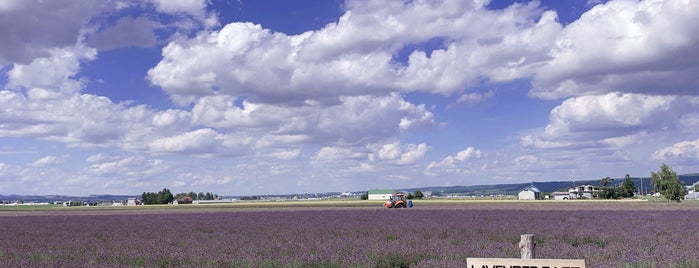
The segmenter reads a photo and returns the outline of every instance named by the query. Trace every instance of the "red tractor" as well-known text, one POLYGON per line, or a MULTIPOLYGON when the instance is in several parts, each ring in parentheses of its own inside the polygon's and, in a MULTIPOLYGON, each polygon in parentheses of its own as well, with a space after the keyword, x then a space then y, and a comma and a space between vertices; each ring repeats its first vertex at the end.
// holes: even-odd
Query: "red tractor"
POLYGON ((384 205, 384 207, 389 208, 411 208, 412 206, 412 202, 411 200, 407 200, 406 201, 405 196, 402 192, 399 192, 392 195, 389 201, 387 201, 384 205))

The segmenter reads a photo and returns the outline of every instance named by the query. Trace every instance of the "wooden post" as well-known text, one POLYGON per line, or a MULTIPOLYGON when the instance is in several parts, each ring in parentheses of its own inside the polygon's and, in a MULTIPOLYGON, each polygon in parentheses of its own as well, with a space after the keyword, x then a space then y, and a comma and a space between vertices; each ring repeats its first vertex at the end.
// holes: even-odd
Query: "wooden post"
POLYGON ((519 246, 521 250, 521 259, 534 259, 535 257, 535 243, 533 238, 533 234, 523 234, 520 241, 519 246))

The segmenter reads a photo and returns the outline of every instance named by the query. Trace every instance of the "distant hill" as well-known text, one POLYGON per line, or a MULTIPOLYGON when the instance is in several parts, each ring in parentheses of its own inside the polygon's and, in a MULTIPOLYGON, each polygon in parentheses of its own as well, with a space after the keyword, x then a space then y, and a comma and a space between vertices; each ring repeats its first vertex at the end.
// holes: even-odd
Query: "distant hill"
POLYGON ((0 202, 4 202, 7 203, 11 202, 20 201, 27 203, 31 202, 36 203, 54 202, 75 201, 93 202, 112 201, 125 201, 129 198, 134 198, 132 197, 140 198, 140 194, 138 195, 110 195, 105 194, 101 195, 78 196, 56 195, 0 195, 0 202))
MULTIPOLYGON (((484 195, 499 194, 512 195, 517 193, 527 187, 533 185, 543 192, 548 193, 556 191, 565 191, 574 185, 588 184, 595 185, 600 185, 600 180, 577 180, 575 181, 561 181, 539 182, 508 184, 485 185, 465 186, 439 186, 412 188, 401 189, 401 191, 410 192, 417 190, 426 191, 430 191, 434 194, 449 195, 484 195)), ((651 177, 632 177, 635 184, 639 189, 643 185, 643 191, 648 192, 652 191, 652 186, 650 182, 651 177)), ((678 178, 687 185, 691 185, 699 181, 699 173, 678 175, 678 178)), ((621 184, 625 178, 613 178, 613 184, 621 184)))
POLYGON ((678 175, 678 178, 682 181, 687 185, 691 185, 699 181, 699 173, 692 173, 690 174, 678 175))
MULTIPOLYGON (((539 182, 487 185, 463 186, 435 186, 412 188, 404 188, 398 190, 406 192, 414 192, 415 190, 430 191, 436 195, 473 195, 477 196, 484 195, 496 195, 500 194, 509 195, 515 195, 520 191, 528 186, 533 185, 545 193, 550 193, 556 191, 565 191, 574 185, 588 184, 599 185, 600 180, 578 180, 574 181, 561 181, 539 182)), ((140 194, 134 195, 101 195, 79 196, 55 195, 0 195, 0 203, 4 202, 8 203, 17 201, 41 203, 43 202, 70 201, 98 202, 105 201, 124 201, 131 197, 140 198, 140 194)), ((637 187, 643 186, 643 192, 652 192, 652 187, 649 177, 637 178, 632 178, 637 187)), ((699 173, 691 173, 689 174, 678 175, 678 178, 687 185, 691 185, 699 181, 699 173)), ((330 192, 328 193, 302 194, 301 196, 307 198, 321 198, 340 195, 340 192, 330 192)), ((298 194, 289 194, 287 195, 266 195, 268 196, 290 198, 295 196, 299 196, 298 194)), ((621 184, 624 178, 613 178, 613 184, 621 184)), ((354 192, 360 194, 364 192, 354 192)))
POLYGON ((408 192, 412 192, 416 190, 429 191, 436 195, 463 195, 468 196, 473 195, 477 196, 484 195, 496 195, 500 194, 507 195, 515 195, 526 187, 533 185, 535 186, 543 192, 566 191, 575 184, 577 185, 586 184, 598 184, 599 181, 556 181, 552 182, 536 182, 526 183, 508 184, 486 185, 464 186, 431 187, 429 187, 402 189, 402 191, 408 192))

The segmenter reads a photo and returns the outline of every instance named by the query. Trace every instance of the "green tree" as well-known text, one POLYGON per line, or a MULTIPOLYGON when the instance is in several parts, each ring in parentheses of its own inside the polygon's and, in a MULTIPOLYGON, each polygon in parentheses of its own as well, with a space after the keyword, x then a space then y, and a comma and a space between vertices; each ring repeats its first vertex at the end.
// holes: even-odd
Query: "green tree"
POLYGON ((614 180, 609 177, 605 177, 601 179, 600 183, 601 187, 608 187, 610 186, 612 181, 614 180))
POLYGON ((361 194, 360 197, 361 200, 368 200, 368 192, 361 194))
POLYGON ((609 177, 606 177, 601 179, 600 184, 600 191, 597 195, 596 197, 602 199, 615 199, 617 198, 617 194, 615 190, 610 187, 611 186, 614 180, 609 177))
POLYGON ((145 192, 141 195, 141 199, 144 204, 167 204, 173 201, 174 200, 174 196, 172 194, 169 189, 165 188, 163 190, 157 193, 151 192, 145 192))
POLYGON ((164 189, 157 193, 157 200, 158 204, 167 204, 173 201, 174 199, 174 197, 170 190, 166 188, 164 188, 164 189))
POLYGON ((617 189, 617 193, 620 197, 627 198, 633 197, 636 190, 636 188, 635 184, 631 178, 629 174, 626 174, 623 182, 621 186, 617 189))
POLYGON ((142 199, 143 204, 148 204, 146 205, 153 204, 158 204, 157 195, 156 193, 152 192, 143 192, 141 196, 141 201, 142 199))
POLYGON ((414 199, 421 199, 425 196, 424 195, 421 191, 422 190, 415 190, 412 194, 414 199))
POLYGON ((654 187, 655 191, 658 192, 665 198, 672 201, 680 202, 688 192, 684 184, 679 179, 676 173, 666 164, 661 164, 659 172, 651 172, 651 182, 654 187))

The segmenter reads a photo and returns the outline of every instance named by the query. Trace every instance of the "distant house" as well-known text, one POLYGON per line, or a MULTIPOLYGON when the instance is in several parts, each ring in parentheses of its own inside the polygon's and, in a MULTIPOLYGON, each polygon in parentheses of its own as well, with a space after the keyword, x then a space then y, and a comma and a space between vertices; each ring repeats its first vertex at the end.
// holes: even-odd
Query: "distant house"
POLYGON ((586 198, 590 199, 594 197, 594 194, 600 191, 600 187, 592 185, 586 184, 584 185, 576 186, 569 188, 568 192, 569 192, 570 199, 586 198))
POLYGON ((692 194, 698 191, 696 190, 699 189, 699 181, 698 181, 691 185, 688 185, 687 188, 688 194, 692 194))
POLYGON ((136 198, 128 198, 127 201, 127 206, 133 206, 137 205, 137 201, 136 198))
POLYGON ((193 202, 193 201, 192 197, 188 196, 184 196, 177 199, 173 200, 173 205, 184 204, 192 204, 193 202))
POLYGON ((376 189, 374 190, 370 190, 368 193, 368 200, 386 200, 390 199, 394 192, 394 190, 388 189, 376 189))
POLYGON ((519 200, 536 200, 540 199, 540 197, 541 191, 536 187, 532 185, 528 187, 519 192, 518 197, 519 200))
POLYGON ((684 196, 684 199, 687 200, 699 200, 699 192, 694 191, 684 196))

